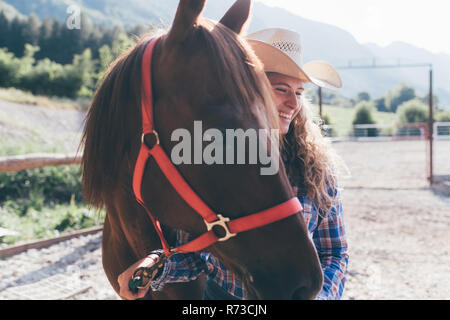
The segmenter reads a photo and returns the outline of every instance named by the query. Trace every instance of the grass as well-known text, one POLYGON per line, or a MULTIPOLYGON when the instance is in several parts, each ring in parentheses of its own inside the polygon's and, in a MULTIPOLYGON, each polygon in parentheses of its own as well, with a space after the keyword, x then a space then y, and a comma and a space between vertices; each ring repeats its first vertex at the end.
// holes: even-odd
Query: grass
MULTIPOLYGON (((10 245, 22 242, 53 237, 65 232, 102 225, 105 213, 101 211, 95 211, 89 208, 83 201, 81 194, 81 175, 79 171, 79 166, 58 166, 35 169, 12 173, 0 173, 0 227, 16 232, 17 235, 0 237, 0 244, 10 245)), ((47 152, 52 153, 69 153, 77 151, 65 141, 78 141, 79 137, 73 132, 61 132, 56 135, 41 125, 34 126, 12 119, 6 114, 0 114, 0 156, 5 156, 47 152)), ((83 109, 82 101, 56 98, 34 96, 29 93, 14 89, 0 89, 0 98, 17 103, 24 103, 53 108, 74 109, 83 109)))
POLYGON ((56 166, 33 169, 12 173, 0 173, 0 227, 17 232, 15 236, 0 237, 0 243, 9 244, 26 241, 53 237, 65 232, 98 226, 103 223, 105 213, 101 211, 93 211, 84 203, 81 191, 81 178, 78 164, 70 166, 56 166))
POLYGON ((0 99, 11 102, 18 103, 36 105, 44 107, 52 108, 65 109, 73 109, 81 111, 87 110, 91 100, 84 98, 72 99, 56 97, 49 97, 45 96, 33 95, 32 93, 14 88, 0 88, 0 99))
MULTIPOLYGON (((0 147, 0 156, 6 156, 19 155, 33 153, 72 153, 76 151, 65 142, 70 141, 79 141, 80 137, 80 134, 69 132, 62 132, 56 136, 53 132, 46 130, 41 126, 34 126, 28 125, 23 122, 12 119, 5 113, 0 112, 0 132, 1 136, 0 147)), ((0 88, 0 96, 3 89, 0 88)))
MULTIPOLYGON (((17 232, 17 235, 13 235, 0 237, 0 242, 9 245, 34 240, 55 237, 65 232, 87 228, 102 225, 104 218, 104 212, 96 212, 89 210, 87 206, 73 202, 69 204, 46 205, 38 208, 30 207, 27 210, 25 215, 20 214, 19 207, 17 199, 14 201, 10 201, 5 203, 0 206, 0 226, 9 230, 17 232)), ((36 201, 34 198, 31 202, 36 201)))
MULTIPOLYGON (((328 114, 332 122, 336 127, 339 136, 347 136, 352 129, 352 124, 355 114, 355 108, 349 108, 339 107, 328 105, 322 105, 322 114, 328 114)), ((397 115, 393 113, 383 112, 378 112, 378 111, 373 114, 375 120, 377 124, 384 124, 388 125, 396 123, 397 119, 397 115)), ((318 105, 312 105, 312 108, 315 115, 319 116, 319 109, 318 105)))

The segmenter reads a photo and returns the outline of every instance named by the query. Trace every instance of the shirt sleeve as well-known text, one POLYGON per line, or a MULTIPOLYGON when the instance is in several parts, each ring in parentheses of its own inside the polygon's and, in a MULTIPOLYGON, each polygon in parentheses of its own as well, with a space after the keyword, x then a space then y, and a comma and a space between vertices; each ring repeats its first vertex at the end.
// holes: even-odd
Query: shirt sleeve
MULTIPOLYGON (((191 253, 177 253, 170 257, 165 263, 161 275, 150 283, 152 291, 161 291, 164 287, 166 283, 188 282, 196 279, 203 273, 208 273, 208 267, 204 259, 202 259, 201 252, 195 252, 191 253)), ((177 246, 187 242, 189 238, 189 234, 181 230, 177 230, 177 246)))
POLYGON ((316 298, 318 300, 337 300, 341 298, 343 293, 345 282, 345 274, 349 260, 348 249, 344 224, 342 202, 337 190, 335 198, 336 202, 329 214, 323 220, 313 233, 313 240, 316 247, 321 264, 324 276, 323 288, 316 298))

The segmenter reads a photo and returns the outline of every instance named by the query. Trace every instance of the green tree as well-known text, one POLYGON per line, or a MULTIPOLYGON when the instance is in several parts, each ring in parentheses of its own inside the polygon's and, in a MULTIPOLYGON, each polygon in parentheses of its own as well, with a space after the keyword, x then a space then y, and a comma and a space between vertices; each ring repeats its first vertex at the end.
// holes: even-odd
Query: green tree
POLYGON ((14 54, 3 48, 4 49, 0 49, 0 87, 11 87, 16 86, 19 82, 19 77, 21 65, 20 59, 14 56, 14 54))
POLYGON ((114 59, 111 49, 108 45, 104 45, 99 49, 99 53, 100 67, 101 71, 102 71, 106 70, 113 61, 114 59))
MULTIPOLYGON (((355 114, 353 121, 353 125, 372 124, 376 124, 373 115, 376 110, 374 105, 372 102, 362 101, 356 105, 355 114)), ((355 128, 354 131, 355 136, 360 136, 360 130, 367 130, 367 134, 370 138, 378 135, 377 129, 375 128, 363 129, 355 128)))
POLYGON ((354 126, 356 124, 375 124, 376 122, 373 117, 373 113, 375 112, 375 107, 373 103, 364 101, 356 105, 355 110, 355 114, 353 122, 354 126))
POLYGON ((385 98, 383 97, 377 99, 375 99, 374 102, 375 107, 378 111, 383 112, 387 112, 389 111, 386 106, 385 103, 385 98))
POLYGON ((366 101, 370 101, 371 99, 370 95, 368 94, 370 93, 364 92, 360 92, 359 94, 358 92, 357 98, 357 102, 366 101))
MULTIPOLYGON (((438 96, 433 94, 433 106, 434 108, 438 108, 439 106, 439 98, 438 96)), ((420 98, 419 98, 421 102, 422 102, 427 105, 429 105, 429 93, 427 93, 427 94, 420 98)))
POLYGON ((447 110, 437 113, 435 120, 439 122, 450 122, 450 110, 447 110))
POLYGON ((41 22, 39 18, 33 13, 32 13, 24 24, 24 27, 22 31, 22 37, 24 42, 32 45, 37 46, 39 45, 39 35, 41 26, 41 22))
POLYGON ((416 98, 416 96, 414 88, 410 86, 405 84, 401 84, 401 85, 394 87, 392 90, 388 91, 388 92, 385 98, 385 105, 390 112, 396 112, 398 107, 399 106, 403 103, 412 100, 416 98))
POLYGON ((8 47, 7 46, 8 37, 9 31, 9 21, 3 11, 0 11, 0 31, 1 29, 0 36, 0 48, 8 47))
POLYGON ((13 20, 10 24, 9 30, 7 38, 7 46, 8 50, 14 54, 15 56, 20 57, 23 55, 23 51, 25 43, 24 39, 23 38, 23 31, 25 27, 23 22, 17 17, 13 19, 13 20))
POLYGON ((420 101, 420 99, 415 99, 406 102, 399 106, 397 113, 398 117, 398 121, 400 124, 417 123, 428 122, 429 116, 429 109, 427 105, 420 101))
POLYGON ((79 73, 79 77, 82 81, 82 86, 79 91, 80 96, 88 97, 92 95, 95 83, 94 79, 95 79, 97 67, 96 66, 96 61, 92 59, 92 53, 90 49, 85 49, 82 54, 74 56, 73 63, 73 68, 79 73))

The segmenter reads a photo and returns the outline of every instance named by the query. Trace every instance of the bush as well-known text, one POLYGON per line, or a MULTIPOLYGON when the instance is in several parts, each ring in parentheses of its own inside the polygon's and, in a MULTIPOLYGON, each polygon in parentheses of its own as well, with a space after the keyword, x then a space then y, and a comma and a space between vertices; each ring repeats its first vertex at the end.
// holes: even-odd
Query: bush
POLYGON ((0 49, 0 87, 12 87, 18 84, 19 80, 19 76, 20 72, 19 73, 21 62, 20 64, 20 59, 16 58, 13 54, 9 52, 5 49, 0 49))
POLYGON ((365 92, 361 92, 357 94, 357 98, 355 99, 359 102, 364 101, 370 101, 371 99, 370 95, 368 94, 370 93, 365 92))
MULTIPOLYGON (((373 117, 373 114, 376 110, 374 104, 371 102, 362 101, 356 106, 355 115, 353 122, 352 121, 353 125, 372 124, 376 124, 376 122, 373 117)), ((378 136, 378 134, 377 129, 373 128, 369 128, 371 129, 367 129, 367 135, 370 137, 378 136)), ((355 128, 354 131, 355 136, 358 136, 358 129, 355 128)))
POLYGON ((429 116, 429 107, 418 99, 415 99, 404 103, 399 106, 397 112, 398 120, 399 124, 416 123, 428 122, 429 116))
MULTIPOLYGON (((321 125, 323 135, 326 137, 332 137, 336 136, 336 133, 334 129, 332 128, 323 128, 321 125)), ((329 115, 330 114, 325 113, 322 117, 322 125, 332 125, 334 124, 329 115)))
POLYGON ((356 107, 355 112, 355 116, 353 121, 353 125, 358 124, 374 124, 376 123, 373 117, 373 113, 375 112, 375 108, 373 103, 364 101, 359 103, 356 107))
POLYGON ((385 98, 385 105, 388 109, 390 111, 395 113, 396 112, 398 107, 405 102, 412 100, 416 98, 416 96, 414 88, 410 86, 405 84, 401 84, 388 92, 385 98))
POLYGON ((34 207, 37 211, 45 204, 57 204, 70 203, 72 196, 77 203, 83 203, 81 188, 81 177, 78 166, 59 166, 57 167, 46 167, 35 169, 26 170, 14 173, 4 173, 0 174, 0 204, 9 201, 15 202, 17 211, 25 215, 29 207, 34 207))
POLYGON ((94 69, 94 62, 91 60, 90 51, 87 50, 82 56, 75 56, 73 65, 62 65, 46 59, 41 60, 32 68, 28 74, 24 75, 20 81, 20 88, 31 91, 33 94, 42 95, 75 98, 79 96, 81 91, 87 96, 92 95, 93 84, 92 77, 92 73, 94 69))
POLYGON ((445 110, 447 111, 442 111, 438 113, 437 114, 435 118, 436 121, 439 122, 450 122, 450 110, 445 110))
POLYGON ((0 173, 0 226, 18 232, 18 235, 0 238, 0 243, 12 244, 18 241, 52 237, 56 236, 61 232, 86 228, 101 224, 104 218, 105 211, 93 212, 84 204, 81 189, 81 176, 78 165, 64 166, 47 167, 22 171, 15 173, 0 173))

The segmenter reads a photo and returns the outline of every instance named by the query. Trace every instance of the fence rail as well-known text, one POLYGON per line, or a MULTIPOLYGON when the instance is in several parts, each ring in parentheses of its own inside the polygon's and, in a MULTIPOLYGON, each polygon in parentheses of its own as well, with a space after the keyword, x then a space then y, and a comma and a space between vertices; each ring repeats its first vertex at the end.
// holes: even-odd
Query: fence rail
POLYGON ((434 131, 433 129, 434 134, 434 138, 440 140, 446 139, 450 139, 450 122, 435 122, 434 125, 434 131))
POLYGON ((0 157, 0 172, 15 172, 30 169, 48 166, 66 165, 79 164, 81 163, 81 155, 75 154, 57 154, 37 153, 35 154, 31 154, 14 156, 6 157, 0 157))
MULTIPOLYGON (((368 141, 411 140, 428 140, 428 123, 410 123, 408 124, 382 124, 356 125, 345 127, 337 125, 326 125, 322 126, 322 129, 324 136, 332 140, 345 140, 368 141)), ((434 122, 433 138, 436 140, 450 140, 450 122, 434 122)))

